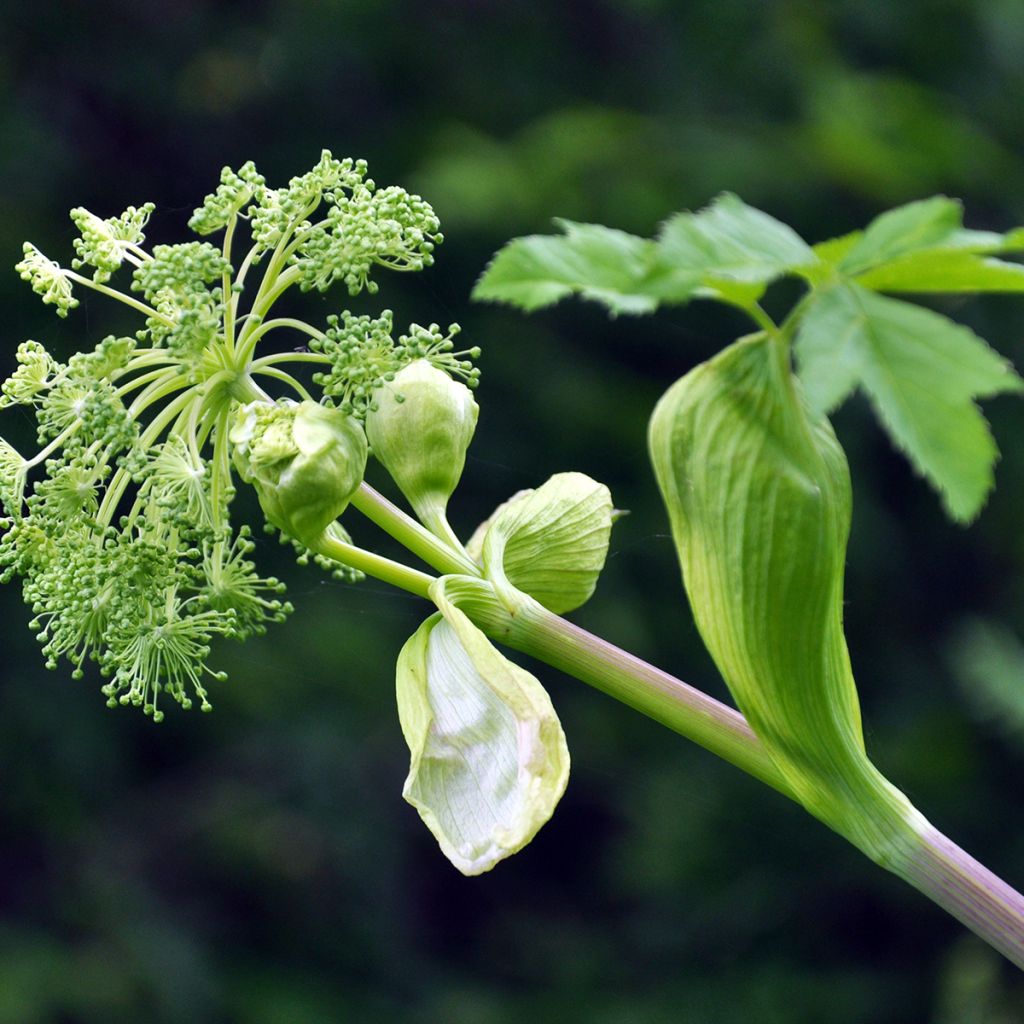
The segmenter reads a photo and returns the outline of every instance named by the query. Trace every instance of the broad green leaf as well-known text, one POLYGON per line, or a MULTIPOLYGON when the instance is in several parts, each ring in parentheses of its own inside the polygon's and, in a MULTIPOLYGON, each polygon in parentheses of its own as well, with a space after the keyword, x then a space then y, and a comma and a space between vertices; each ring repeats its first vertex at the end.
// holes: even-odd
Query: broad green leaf
POLYGON ((962 227, 962 208, 960 203, 943 196, 936 196, 929 199, 913 202, 886 212, 872 221, 839 262, 839 269, 847 274, 853 274, 917 250, 937 247, 949 241, 962 227))
POLYGON ((466 548, 475 557, 481 558, 488 577, 497 589, 507 586, 525 592, 551 611, 561 614, 578 608, 591 597, 606 559, 615 514, 608 488, 581 473, 558 473, 536 490, 521 491, 498 509, 476 532, 466 548))
POLYGON ((474 288, 472 298, 508 302, 529 312, 554 303, 571 294, 601 302, 614 313, 635 314, 651 312, 657 305, 657 299, 644 292, 642 283, 647 275, 653 250, 653 242, 627 233, 597 225, 581 224, 559 219, 555 222, 566 233, 561 236, 534 235, 512 240, 498 252, 474 288))
POLYGON ((984 257, 964 249, 933 249, 912 254, 871 269, 856 277, 857 284, 876 291, 929 293, 980 292, 1024 292, 1024 266, 989 257, 984 257))
MULTIPOLYGON (((865 229, 818 244, 813 248, 821 260, 836 267, 839 273, 872 290, 922 293, 937 292, 1024 291, 1024 269, 1017 265, 983 257, 998 252, 1012 251, 1024 242, 1024 233, 1018 230, 1005 235, 994 232, 971 230, 962 227, 962 208, 958 201, 939 196, 904 205, 879 216, 865 229)), ((814 283, 823 284, 827 275, 806 274, 814 283)))
MULTIPOLYGON (((983 255, 1024 249, 1024 228, 1006 234, 959 228, 959 203, 940 197, 896 209, 881 216, 865 231, 855 231, 814 245, 814 251, 822 263, 839 269, 841 274, 855 277, 858 282, 874 290, 913 291, 1017 291, 1017 272, 1015 264, 1001 263, 994 267, 979 258, 983 255)), ((803 272, 813 283, 822 283, 829 275, 812 267, 803 272)))
POLYGON ((747 205, 736 196, 728 193, 719 197, 708 207, 697 213, 678 213, 665 222, 658 237, 654 287, 671 299, 671 283, 676 280, 682 286, 695 274, 703 284, 713 284, 717 280, 762 286, 794 269, 818 261, 815 253, 791 228, 761 211, 747 205))
POLYGON ((879 295, 852 283, 824 290, 814 297, 802 321, 795 344, 804 389, 812 408, 824 412, 836 407, 858 384, 864 389, 893 440, 940 492, 951 517, 967 522, 977 514, 992 485, 996 446, 973 399, 1022 389, 1022 382, 1010 366, 973 332, 932 311, 879 295))
POLYGON ((446 600, 440 587, 434 596, 443 611, 428 618, 401 650, 397 668, 397 698, 401 726, 411 753, 410 769, 402 795, 414 806, 452 864, 466 875, 481 874, 526 845, 551 815, 565 789, 569 771, 569 756, 563 731, 546 692, 536 678, 504 657, 462 611, 446 600))

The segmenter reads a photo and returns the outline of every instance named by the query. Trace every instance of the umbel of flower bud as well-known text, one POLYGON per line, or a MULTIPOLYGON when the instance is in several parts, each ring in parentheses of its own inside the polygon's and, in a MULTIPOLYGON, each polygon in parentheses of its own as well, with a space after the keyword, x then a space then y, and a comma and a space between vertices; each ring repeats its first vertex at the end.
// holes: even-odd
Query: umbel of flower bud
POLYGON ((427 359, 418 359, 400 370, 389 386, 382 389, 376 406, 365 417, 366 434, 374 454, 387 470, 422 521, 433 530, 444 522, 448 501, 459 481, 478 418, 478 407, 469 388, 434 366, 427 359))
POLYGON ((359 422, 339 410, 325 407, 310 400, 295 404, 249 403, 238 410, 229 437, 232 444, 234 461, 242 478, 255 487, 264 513, 271 524, 304 543, 311 543, 342 513, 362 481, 367 457, 367 441, 359 422))
POLYGON ((415 807, 451 862, 465 875, 478 875, 527 845, 552 814, 567 785, 570 761, 564 733, 547 692, 535 677, 505 657, 449 598, 452 577, 437 581, 430 591, 441 612, 428 618, 404 646, 398 660, 396 677, 399 718, 411 755, 409 773, 403 791, 404 798, 415 807))

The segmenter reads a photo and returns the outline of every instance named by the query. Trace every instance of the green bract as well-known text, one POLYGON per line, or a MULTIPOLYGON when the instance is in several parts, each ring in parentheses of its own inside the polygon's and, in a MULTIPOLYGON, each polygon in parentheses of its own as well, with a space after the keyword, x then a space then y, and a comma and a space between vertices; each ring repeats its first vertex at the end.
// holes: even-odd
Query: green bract
POLYGON ((264 402, 249 403, 238 410, 230 433, 234 459, 242 479, 254 486, 268 521, 305 544, 315 540, 344 510, 363 479, 367 456, 366 439, 361 424, 341 411, 306 401, 298 404, 270 405, 264 402))
POLYGON ((497 593, 509 604, 515 604, 515 590, 526 593, 550 610, 560 614, 578 608, 591 597, 606 559, 615 514, 608 488, 583 474, 574 472, 556 474, 538 489, 522 491, 501 506, 478 529, 467 546, 469 553, 480 560, 497 593))
POLYGON ((404 646, 397 666, 397 697, 401 726, 411 753, 410 770, 402 794, 415 807, 451 862, 465 875, 478 875, 527 844, 551 815, 566 787, 570 759, 562 729, 547 694, 536 678, 504 657, 469 619, 445 597, 443 579, 431 591, 442 612, 429 617, 404 646))
POLYGON ((426 359, 420 359, 403 368, 379 393, 376 405, 366 416, 366 432, 375 457, 384 465, 422 521, 432 528, 444 520, 448 502, 459 481, 478 417, 478 407, 468 387, 434 366, 426 359))

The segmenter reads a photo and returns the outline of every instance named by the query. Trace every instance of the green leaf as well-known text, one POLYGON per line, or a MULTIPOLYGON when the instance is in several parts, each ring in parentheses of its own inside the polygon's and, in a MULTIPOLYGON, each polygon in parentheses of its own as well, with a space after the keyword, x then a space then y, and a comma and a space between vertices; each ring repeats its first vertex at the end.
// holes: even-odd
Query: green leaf
POLYGON ((452 864, 466 875, 481 874, 528 844, 551 815, 565 789, 569 771, 569 756, 563 731, 546 692, 536 678, 504 657, 465 614, 445 599, 442 586, 432 592, 442 612, 429 617, 404 646, 397 664, 397 694, 400 723, 411 753, 410 769, 402 795, 414 806, 452 864))
POLYGON ((840 236, 817 243, 813 246, 813 250, 820 261, 834 265, 839 264, 858 243, 865 232, 858 230, 840 236))
POLYGON ((648 313, 661 302, 681 303, 698 296, 745 307, 757 301, 768 283, 786 273, 819 262, 813 250, 789 227, 727 193, 702 211, 680 213, 667 220, 655 242, 601 226, 555 221, 567 232, 565 236, 532 236, 514 240, 498 253, 474 289, 473 298, 509 302, 529 311, 549 305, 572 293, 602 302, 616 313, 648 313))
POLYGON ((943 196, 937 196, 929 199, 913 202, 886 212, 873 220, 839 262, 840 271, 852 275, 871 267, 922 249, 934 248, 950 241, 962 227, 962 208, 961 203, 943 196))
POLYGON ((716 280, 762 286, 796 268, 818 262, 815 253, 791 228, 761 211, 747 205, 736 196, 728 193, 719 197, 708 207, 697 213, 678 213, 665 222, 659 235, 652 287, 664 298, 675 299, 672 289, 677 286, 680 297, 690 297, 685 288, 695 278, 699 284, 713 285, 716 280))
POLYGON ((643 291, 643 283, 648 271, 653 250, 653 242, 627 233, 598 225, 580 224, 565 220, 556 220, 556 224, 566 233, 562 236, 533 235, 513 240, 498 252, 474 288, 473 298, 505 302, 518 306, 528 312, 550 305, 573 293, 603 303, 614 313, 635 314, 652 312, 658 300, 643 291))
POLYGON ((802 321, 795 344, 804 389, 811 406, 822 413, 835 407, 858 385, 864 389, 893 440, 939 491, 952 518, 967 522, 977 514, 993 484, 993 466, 998 450, 973 399, 1024 388, 1014 369, 973 332, 932 311, 879 295, 855 284, 843 284, 815 295, 802 321))
POLYGON ((876 291, 929 293, 982 292, 1024 292, 1024 266, 989 257, 984 257, 965 249, 934 249, 915 253, 879 266, 857 276, 856 283, 876 291))

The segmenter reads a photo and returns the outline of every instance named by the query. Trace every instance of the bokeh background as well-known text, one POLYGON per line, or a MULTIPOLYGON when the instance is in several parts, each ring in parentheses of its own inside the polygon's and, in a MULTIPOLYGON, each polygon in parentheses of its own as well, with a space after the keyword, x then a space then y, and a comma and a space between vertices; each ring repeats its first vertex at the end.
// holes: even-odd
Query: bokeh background
MULTIPOLYGON (((1024 1020, 1020 976, 943 914, 774 793, 608 698, 542 667, 569 739, 575 768, 562 806, 531 847, 481 879, 460 878, 400 796, 407 760, 393 705, 393 659, 426 610, 418 601, 369 582, 352 589, 295 566, 269 538, 258 557, 288 579, 297 614, 261 640, 219 652, 232 680, 215 689, 213 715, 170 713, 159 727, 132 710, 107 711, 96 682, 44 670, 15 587, 0 593, 0 1023, 11 1024, 406 1022, 424 1024, 586 1021, 590 1024, 1014 1024, 1024 1020)), ((12 266, 26 237, 60 260, 70 258, 69 207, 82 204, 104 216, 152 199, 151 240, 174 241, 223 165, 254 159, 273 184, 310 167, 322 148, 369 159, 374 178, 418 190, 434 203, 448 236, 432 271, 384 280, 377 300, 313 296, 301 307, 312 320, 342 308, 395 308, 398 321, 457 321, 483 350, 482 421, 452 518, 466 533, 510 493, 572 468, 605 480, 624 509, 602 586, 575 620, 719 696, 725 695, 688 615, 645 452, 646 416, 667 384, 748 327, 730 314, 698 306, 612 322, 600 309, 573 302, 532 317, 468 302, 470 287, 494 250, 510 236, 546 230, 556 214, 651 234, 662 217, 731 189, 816 240, 852 229, 892 204, 942 191, 965 199, 971 226, 1004 229, 1024 222, 1024 6, 1012 0, 872 0, 682 3, 677 0, 592 0, 515 4, 491 0, 49 1, 4 5, 0 17, 0 254, 12 266)), ((1013 883, 1024 884, 1024 658, 1014 637, 1024 633, 1024 405, 1006 397, 986 405, 1004 453, 995 496, 970 530, 953 527, 856 399, 836 417, 854 469, 856 507, 848 570, 847 621, 873 755, 935 823, 1013 883)), ((61 322, 10 272, 0 277, 3 373, 26 336, 66 353, 133 326, 113 305, 90 298, 61 322)), ((999 297, 939 304, 1024 366, 1024 303, 999 297)), ((356 539, 375 546, 373 529, 351 512, 356 539)), ((5 435, 27 428, 9 413, 5 435)))

